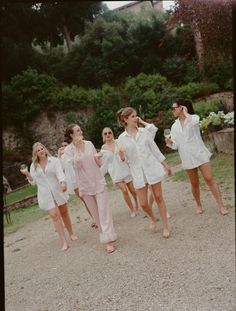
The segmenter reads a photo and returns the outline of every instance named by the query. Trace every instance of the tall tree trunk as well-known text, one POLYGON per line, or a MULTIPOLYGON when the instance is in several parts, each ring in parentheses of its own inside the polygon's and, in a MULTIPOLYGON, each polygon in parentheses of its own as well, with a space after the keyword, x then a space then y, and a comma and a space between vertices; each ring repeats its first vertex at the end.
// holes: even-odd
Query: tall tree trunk
POLYGON ((64 38, 65 38, 68 50, 69 52, 72 48, 72 42, 71 38, 70 33, 68 30, 67 26, 65 25, 63 25, 63 30, 64 38))
POLYGON ((192 28, 193 34, 194 35, 195 45, 197 57, 198 62, 199 70, 203 77, 204 77, 204 47, 203 45, 201 33, 196 22, 194 21, 193 20, 191 24, 192 28))

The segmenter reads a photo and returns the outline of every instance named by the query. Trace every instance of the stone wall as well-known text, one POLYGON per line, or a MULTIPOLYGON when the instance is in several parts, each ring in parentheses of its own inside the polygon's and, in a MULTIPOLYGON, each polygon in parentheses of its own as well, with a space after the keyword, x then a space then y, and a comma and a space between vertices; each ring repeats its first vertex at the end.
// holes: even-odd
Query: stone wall
POLYGON ((228 154, 234 154, 234 128, 227 128, 222 130, 210 133, 210 135, 209 135, 211 138, 213 140, 218 152, 222 152, 228 154))

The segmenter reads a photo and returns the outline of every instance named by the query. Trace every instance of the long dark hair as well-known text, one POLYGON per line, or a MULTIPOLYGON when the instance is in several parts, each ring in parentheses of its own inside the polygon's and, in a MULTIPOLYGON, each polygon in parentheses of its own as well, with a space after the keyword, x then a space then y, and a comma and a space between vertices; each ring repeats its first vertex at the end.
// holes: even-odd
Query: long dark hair
POLYGON ((193 114, 195 113, 193 107, 192 102, 190 100, 186 100, 182 98, 178 98, 175 102, 178 106, 183 106, 187 107, 188 112, 189 114, 193 114))

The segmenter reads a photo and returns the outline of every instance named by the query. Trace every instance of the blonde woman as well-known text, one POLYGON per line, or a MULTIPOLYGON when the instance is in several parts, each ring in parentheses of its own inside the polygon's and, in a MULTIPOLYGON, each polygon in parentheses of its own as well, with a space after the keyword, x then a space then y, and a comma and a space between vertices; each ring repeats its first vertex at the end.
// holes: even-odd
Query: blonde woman
POLYGON ((166 161, 164 156, 160 151, 153 139, 153 135, 146 128, 148 124, 143 128, 138 127, 139 119, 135 110, 131 107, 121 108, 117 113, 118 121, 124 126, 125 130, 118 138, 118 144, 122 146, 124 149, 119 151, 120 157, 122 161, 128 161, 130 167, 134 185, 141 205, 143 209, 151 219, 150 229, 154 232, 156 231, 156 218, 148 202, 148 184, 151 185, 153 195, 159 209, 163 227, 163 231, 162 233, 164 238, 169 238, 169 233, 167 215, 167 211, 162 192, 161 181, 164 179, 165 175, 171 176, 172 172, 166 161))
POLYGON ((131 217, 135 217, 138 207, 137 195, 132 182, 132 178, 129 167, 126 162, 122 162, 119 157, 117 142, 114 138, 113 132, 110 127, 105 127, 102 131, 102 136, 104 144, 101 148, 103 163, 101 169, 104 175, 108 172, 114 184, 118 186, 122 193, 125 201, 129 208, 131 212, 131 217), (129 191, 132 196, 135 203, 134 205, 129 195, 129 191))
POLYGON ((78 188, 80 193, 87 205, 98 227, 100 234, 100 242, 106 245, 106 249, 107 253, 111 253, 115 251, 113 243, 116 240, 117 236, 114 230, 113 223, 112 214, 108 199, 108 195, 105 180, 100 169, 102 163, 101 156, 98 155, 94 146, 91 142, 83 139, 83 133, 79 125, 75 124, 71 124, 67 126, 65 133, 65 138, 71 143, 64 149, 65 158, 72 164, 75 171, 78 188))
POLYGON ((79 238, 73 233, 70 216, 68 210, 67 204, 68 196, 66 193, 67 188, 65 180, 65 176, 62 170, 59 160, 51 155, 45 146, 41 142, 37 142, 33 145, 32 156, 32 163, 30 167, 30 172, 26 171, 22 172, 27 178, 30 184, 37 185, 37 196, 39 207, 44 210, 48 211, 48 212, 59 235, 59 237, 62 243, 62 249, 63 251, 67 250, 69 246, 65 235, 64 228, 62 220, 70 236, 71 240, 75 241, 79 238))

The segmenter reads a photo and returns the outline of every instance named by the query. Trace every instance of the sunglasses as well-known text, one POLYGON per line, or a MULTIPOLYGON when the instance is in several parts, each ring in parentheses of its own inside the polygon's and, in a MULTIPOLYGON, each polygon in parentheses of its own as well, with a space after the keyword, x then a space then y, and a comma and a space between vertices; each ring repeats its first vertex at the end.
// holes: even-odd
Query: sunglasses
POLYGON ((178 108, 180 107, 171 107, 172 112, 173 111, 178 108))
POLYGON ((105 137, 107 135, 109 135, 113 133, 110 131, 108 132, 104 132, 105 137))

